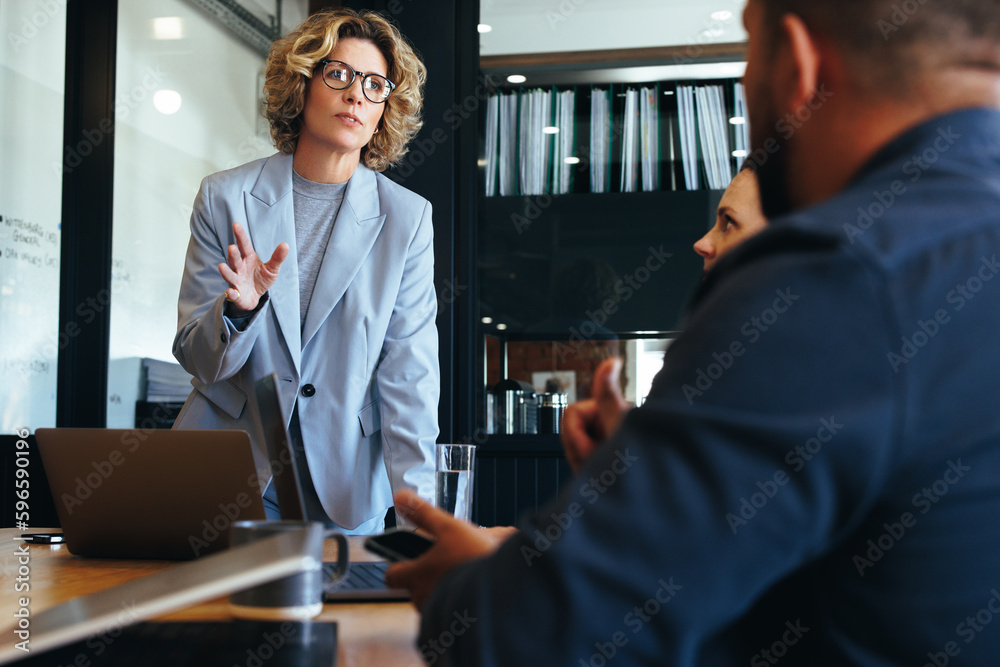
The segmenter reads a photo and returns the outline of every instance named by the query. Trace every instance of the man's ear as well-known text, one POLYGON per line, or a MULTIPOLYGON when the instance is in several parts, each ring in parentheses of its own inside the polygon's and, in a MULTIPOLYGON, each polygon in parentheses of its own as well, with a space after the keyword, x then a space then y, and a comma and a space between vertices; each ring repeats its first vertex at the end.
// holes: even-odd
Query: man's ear
POLYGON ((810 101, 818 88, 822 61, 820 46, 801 18, 794 14, 787 14, 782 17, 780 28, 786 52, 786 70, 782 88, 785 108, 794 112, 810 101))

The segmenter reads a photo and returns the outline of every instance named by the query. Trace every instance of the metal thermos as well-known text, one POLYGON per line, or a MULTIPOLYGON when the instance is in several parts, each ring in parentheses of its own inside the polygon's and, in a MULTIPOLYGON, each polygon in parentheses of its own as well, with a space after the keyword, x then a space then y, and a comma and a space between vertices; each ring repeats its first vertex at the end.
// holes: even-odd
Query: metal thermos
POLYGON ((537 405, 534 393, 521 390, 506 390, 504 394, 505 434, 537 434, 537 405))
POLYGON ((497 432, 504 434, 534 434, 538 432, 538 414, 536 396, 530 384, 513 380, 505 380, 500 382, 494 390, 497 399, 495 404, 498 427, 497 432))
POLYGON ((537 395, 538 399, 538 433, 543 434, 556 434, 560 433, 560 424, 567 405, 567 395, 564 393, 543 393, 537 395))

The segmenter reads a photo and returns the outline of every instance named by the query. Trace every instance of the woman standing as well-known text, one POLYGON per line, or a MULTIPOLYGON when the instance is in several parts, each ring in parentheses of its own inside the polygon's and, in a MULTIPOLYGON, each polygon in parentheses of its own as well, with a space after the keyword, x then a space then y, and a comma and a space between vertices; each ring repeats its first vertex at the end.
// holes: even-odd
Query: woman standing
MULTIPOLYGON (((380 533, 394 492, 408 487, 431 499, 439 388, 431 210, 430 203, 379 173, 400 160, 419 128, 425 67, 395 27, 378 14, 341 9, 315 14, 271 49, 266 70, 265 109, 278 154, 205 178, 195 202, 189 246, 179 300, 179 324, 172 352, 193 378, 194 389, 177 420, 178 428, 237 428, 250 432, 261 483, 270 479, 270 464, 259 421, 254 385, 261 378, 277 372, 279 397, 301 457, 299 463, 308 515, 348 532, 380 533), (272 253, 267 262, 255 252, 272 253)), ((263 494, 271 516, 277 516, 272 487, 263 494)))

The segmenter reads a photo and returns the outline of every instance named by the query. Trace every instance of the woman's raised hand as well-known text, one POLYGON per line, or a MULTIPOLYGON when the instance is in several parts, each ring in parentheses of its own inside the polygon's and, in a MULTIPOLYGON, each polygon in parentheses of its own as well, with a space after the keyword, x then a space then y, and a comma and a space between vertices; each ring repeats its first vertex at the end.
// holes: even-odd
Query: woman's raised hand
POLYGON ((270 288, 277 278, 280 266, 289 253, 288 243, 281 243, 275 249, 267 263, 262 262, 254 250, 249 236, 239 223, 232 223, 236 244, 228 247, 228 264, 222 262, 218 266, 220 273, 229 285, 225 293, 227 300, 231 302, 238 314, 255 310, 260 299, 270 288))

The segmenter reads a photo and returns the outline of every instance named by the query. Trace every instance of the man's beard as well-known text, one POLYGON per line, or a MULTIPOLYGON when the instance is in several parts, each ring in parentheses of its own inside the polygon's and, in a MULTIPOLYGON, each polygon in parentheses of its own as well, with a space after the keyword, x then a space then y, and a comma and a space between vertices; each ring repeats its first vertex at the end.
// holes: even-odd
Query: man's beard
POLYGON ((757 175, 760 193, 762 211, 770 221, 792 212, 795 208, 789 195, 788 185, 789 181, 789 155, 791 138, 786 138, 779 133, 777 128, 779 117, 771 108, 767 108, 763 114, 752 115, 751 126, 752 157, 760 156, 762 160, 757 160, 757 175), (771 145, 772 149, 775 144, 779 147, 775 152, 765 150, 765 146, 771 145))

